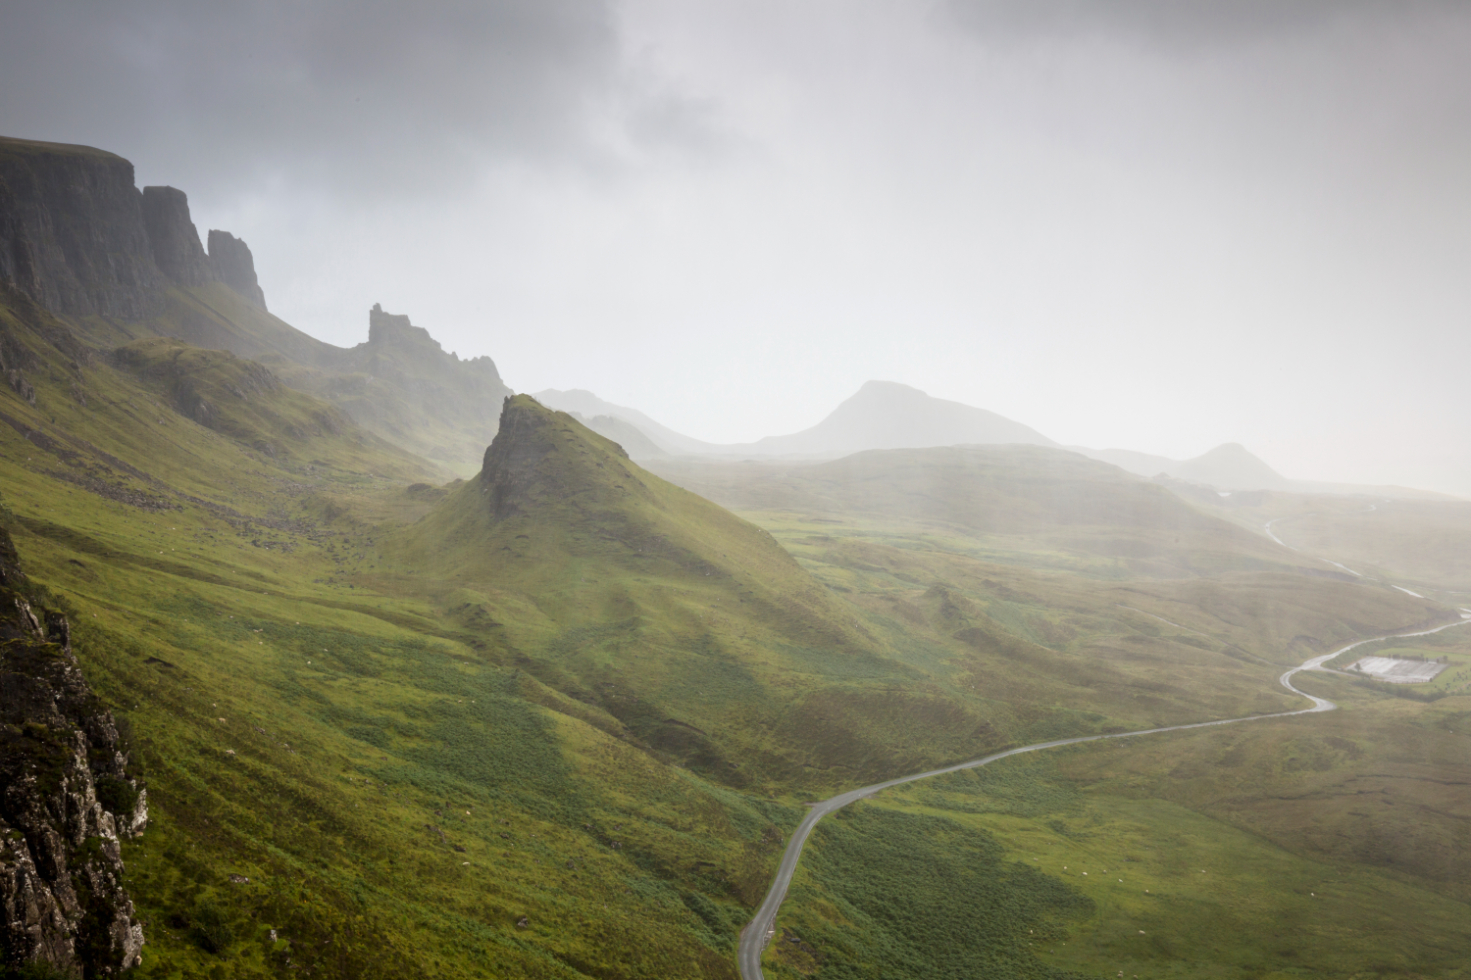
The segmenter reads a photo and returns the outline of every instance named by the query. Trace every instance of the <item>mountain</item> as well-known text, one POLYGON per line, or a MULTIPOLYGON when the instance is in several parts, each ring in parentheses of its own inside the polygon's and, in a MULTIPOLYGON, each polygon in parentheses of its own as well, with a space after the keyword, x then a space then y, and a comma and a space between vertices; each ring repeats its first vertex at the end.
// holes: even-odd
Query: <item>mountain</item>
POLYGON ((915 388, 892 382, 870 380, 815 427, 791 435, 766 437, 750 445, 723 447, 726 453, 771 456, 838 456, 870 449, 892 449, 971 444, 1021 444, 1056 446, 1054 442, 1035 430, 989 411, 932 397, 915 388))
POLYGON ((444 350, 425 330, 376 306, 369 314, 367 341, 347 350, 322 342, 269 313, 247 244, 224 230, 209 230, 206 253, 191 217, 186 193, 168 186, 133 187, 133 166, 121 157, 88 147, 0 138, 0 277, 52 314, 67 318, 81 341, 108 350, 148 337, 167 337, 261 362, 284 384, 327 400, 371 432, 464 475, 472 473, 494 432, 502 400, 510 393, 489 356, 464 360, 444 350))
POLYGON ((821 586, 764 530, 634 464, 617 445, 525 395, 509 399, 480 473, 451 492, 433 511, 384 542, 392 561, 432 581, 450 616, 465 624, 496 622, 495 646, 524 652, 519 662, 545 683, 585 706, 610 729, 712 780, 743 787, 804 778, 835 766, 880 771, 934 751, 957 752, 983 725, 952 696, 935 690, 908 708, 898 698, 885 715, 863 718, 861 706, 892 684, 921 681, 913 668, 889 659, 833 593, 821 586), (920 744, 911 710, 933 712, 945 722, 919 726, 928 745, 920 744), (791 725, 801 715, 802 738, 791 725))
POLYGON ((870 381, 816 426, 795 434, 767 437, 749 444, 716 444, 699 441, 670 430, 637 410, 611 404, 584 390, 538 392, 535 397, 545 405, 586 415, 610 415, 625 420, 646 434, 654 444, 672 455, 836 457, 867 449, 909 448, 964 444, 1026 444, 1056 446, 1054 442, 1031 428, 986 410, 932 397, 917 389, 893 382, 870 381))
POLYGON ((652 459, 670 455, 637 427, 624 419, 609 415, 600 415, 588 418, 574 411, 569 413, 580 422, 593 431, 619 444, 632 459, 652 459))
POLYGON ((1076 448, 1077 452, 1095 459, 1111 463, 1129 472, 1148 477, 1164 474, 1179 479, 1227 490, 1288 490, 1292 483, 1238 443, 1226 443, 1190 460, 1179 461, 1143 453, 1120 449, 1092 450, 1076 448))
POLYGON ((1090 458, 1114 464, 1131 473, 1150 478, 1164 476, 1223 491, 1272 490, 1300 494, 1325 494, 1386 497, 1391 499, 1448 501, 1458 499, 1438 492, 1388 485, 1364 485, 1287 479, 1238 443, 1226 443, 1190 460, 1180 461, 1156 455, 1121 449, 1094 450, 1081 447, 1068 447, 1090 458))
POLYGON ((259 358, 289 385, 315 395, 341 409, 368 430, 462 475, 469 474, 494 435, 502 401, 511 394, 490 356, 462 359, 454 352, 445 352, 424 328, 413 325, 408 316, 389 314, 376 304, 369 312, 368 341, 348 349, 324 346, 307 365, 282 355, 266 355, 259 358))
MULTIPOLYGON (((0 975, 46 976, 72 965, 41 886, 82 943, 116 943, 82 973, 113 976, 146 937, 137 977, 736 979, 735 945, 814 797, 1032 742, 1298 708, 1276 681, 1286 666, 1373 635, 1459 621, 1454 606, 1311 561, 1260 534, 1261 524, 1316 503, 1199 490, 1247 516, 1231 527, 1154 482, 1049 446, 991 444, 863 451, 820 462, 664 458, 697 494, 638 466, 620 444, 526 396, 504 397, 492 362, 463 362, 404 317, 373 310, 367 342, 347 351, 322 344, 267 312, 241 269, 201 251, 181 192, 135 190, 126 161, 93 151, 40 149, 5 174, 0 330, 0 516, 26 566, 26 585, 0 539, 0 900, 0 975), (409 451, 439 445, 468 479, 409 451), (129 838, 141 816, 140 776, 147 779, 148 833, 129 838)), ((1463 748, 1464 638, 1417 635, 1413 655, 1455 658, 1438 692, 1393 696, 1346 675, 1305 679, 1352 710, 1073 747, 880 794, 818 826, 765 959, 771 976, 1011 976, 1289 972, 1454 978, 1467 943, 1465 823, 1463 748), (1132 770, 1083 773, 1116 745, 1132 770), (1270 938, 1279 923, 1292 922, 1290 949, 1270 938), (1249 754, 1231 744, 1261 725, 1249 754)), ((1390 530, 1407 552, 1446 526, 1435 507, 1390 530)), ((588 420, 630 439, 607 412, 588 420)))

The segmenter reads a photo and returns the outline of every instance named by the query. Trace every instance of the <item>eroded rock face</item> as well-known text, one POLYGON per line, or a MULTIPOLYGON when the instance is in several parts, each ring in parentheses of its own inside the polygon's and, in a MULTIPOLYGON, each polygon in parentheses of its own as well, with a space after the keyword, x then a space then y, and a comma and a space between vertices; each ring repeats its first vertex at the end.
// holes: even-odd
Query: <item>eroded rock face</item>
POLYGON ((0 275, 51 312, 136 319, 155 313, 163 281, 152 256, 132 164, 119 156, 85 147, 0 138, 0 275))
POLYGON ((191 218, 186 193, 170 186, 147 186, 142 191, 143 215, 155 263, 162 272, 181 285, 198 286, 216 279, 214 271, 205 253, 191 218))
POLYGON ((266 307, 263 291, 259 285, 253 262, 253 255, 245 242, 224 231, 212 229, 208 233, 208 255, 216 277, 263 311, 266 307))
POLYGON ((33 609, 8 531, 0 527, 0 967, 15 968, 40 959, 76 976, 109 977, 138 964, 144 933, 121 881, 120 839, 141 833, 147 822, 147 798, 115 720, 87 684, 71 647, 70 625, 60 612, 33 609))

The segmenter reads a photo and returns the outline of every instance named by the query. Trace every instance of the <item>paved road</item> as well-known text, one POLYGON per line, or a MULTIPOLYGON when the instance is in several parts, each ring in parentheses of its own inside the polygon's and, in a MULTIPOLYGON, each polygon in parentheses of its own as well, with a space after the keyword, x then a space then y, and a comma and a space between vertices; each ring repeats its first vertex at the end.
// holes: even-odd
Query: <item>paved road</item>
POLYGON ((1338 707, 1334 702, 1302 692, 1290 682, 1298 672, 1323 669, 1322 664, 1358 646, 1384 639, 1426 635, 1471 621, 1464 619, 1435 628, 1411 633, 1399 633, 1357 641, 1333 652, 1310 659, 1281 675, 1279 681, 1286 689, 1311 701, 1312 707, 1290 711, 1102 735, 1094 735, 1050 741, 1011 749, 952 766, 897 778, 846 792, 811 806, 811 810, 790 838, 773 884, 755 916, 742 932, 738 949, 738 965, 743 980, 764 980, 760 962, 762 953, 774 932, 774 923, 798 863, 804 844, 819 820, 842 807, 891 787, 939 775, 980 767, 1010 756, 1083 742, 1130 737, 1330 711, 1338 707))

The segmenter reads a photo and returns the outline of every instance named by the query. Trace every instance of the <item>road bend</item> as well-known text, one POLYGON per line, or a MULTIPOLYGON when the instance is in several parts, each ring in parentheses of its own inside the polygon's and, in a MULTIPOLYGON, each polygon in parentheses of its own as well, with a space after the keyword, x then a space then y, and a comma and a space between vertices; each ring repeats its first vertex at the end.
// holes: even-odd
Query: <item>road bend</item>
POLYGON ((1463 615, 1462 619, 1427 630, 1389 634, 1357 641, 1327 654, 1312 658, 1282 674, 1278 682, 1289 691, 1313 702, 1311 707, 1289 711, 1107 734, 1083 736, 1043 742, 1005 750, 974 760, 889 780, 849 791, 810 806, 809 812, 789 839, 776 876, 758 911, 742 932, 738 947, 738 964, 742 980, 764 980, 760 963, 762 954, 774 934, 776 918, 798 864, 805 843, 816 825, 823 817, 854 802, 874 795, 888 788, 949 773, 978 768, 1011 756, 1085 742, 1127 738, 1330 711, 1338 708, 1334 702, 1308 694, 1293 685, 1292 678, 1300 672, 1320 670, 1325 663, 1361 645, 1387 639, 1423 636, 1471 622, 1471 615, 1463 615))

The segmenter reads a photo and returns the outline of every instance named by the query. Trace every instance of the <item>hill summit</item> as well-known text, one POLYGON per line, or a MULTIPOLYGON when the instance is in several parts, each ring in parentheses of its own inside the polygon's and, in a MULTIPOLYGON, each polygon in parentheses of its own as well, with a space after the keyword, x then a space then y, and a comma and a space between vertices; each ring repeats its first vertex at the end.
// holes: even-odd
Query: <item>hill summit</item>
POLYGON ((815 427, 790 435, 767 437, 746 448, 760 455, 841 455, 871 449, 905 449, 967 444, 1027 444, 1054 447, 1056 443, 1030 427, 984 409, 933 397, 918 389, 895 382, 870 380, 815 427))

